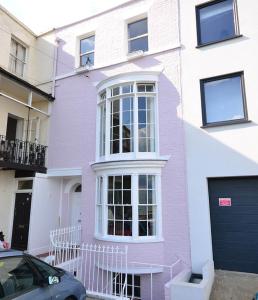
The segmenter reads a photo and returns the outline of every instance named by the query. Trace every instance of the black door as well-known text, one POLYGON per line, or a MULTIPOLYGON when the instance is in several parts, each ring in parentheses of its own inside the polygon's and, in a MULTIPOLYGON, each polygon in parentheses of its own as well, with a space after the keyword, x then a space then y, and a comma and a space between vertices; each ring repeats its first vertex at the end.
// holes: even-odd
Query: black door
POLYGON ((16 196, 14 213, 13 228, 12 237, 12 241, 11 245, 13 249, 22 250, 27 250, 28 240, 29 226, 30 220, 31 198, 31 193, 17 193, 16 196))
POLYGON ((209 184, 210 210, 212 237, 214 262, 217 269, 254 273, 258 273, 258 177, 246 177, 244 178, 210 179, 209 184))
POLYGON ((17 123, 17 119, 11 118, 13 117, 8 116, 7 126, 6 135, 6 139, 10 141, 12 141, 16 139, 17 123))

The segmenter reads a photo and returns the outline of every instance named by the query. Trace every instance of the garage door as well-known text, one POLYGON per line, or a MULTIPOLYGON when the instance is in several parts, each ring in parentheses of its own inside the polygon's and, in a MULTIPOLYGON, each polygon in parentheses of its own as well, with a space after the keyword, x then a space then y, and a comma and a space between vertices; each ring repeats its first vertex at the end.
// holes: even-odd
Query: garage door
POLYGON ((243 177, 245 178, 209 179, 210 212, 214 261, 216 269, 229 270, 243 272, 258 273, 258 177, 243 177))

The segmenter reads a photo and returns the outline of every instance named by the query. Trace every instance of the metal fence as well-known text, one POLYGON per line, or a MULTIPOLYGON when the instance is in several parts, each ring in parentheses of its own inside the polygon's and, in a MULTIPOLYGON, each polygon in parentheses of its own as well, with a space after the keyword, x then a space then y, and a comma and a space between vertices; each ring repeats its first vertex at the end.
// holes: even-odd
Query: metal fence
POLYGON ((48 262, 57 267, 64 269, 73 274, 79 280, 83 283, 86 288, 88 295, 106 299, 127 299, 127 272, 128 266, 127 257, 128 251, 127 246, 123 247, 113 246, 94 245, 81 243, 81 227, 79 226, 74 227, 59 229, 51 231, 50 236, 50 251, 48 259, 48 262), (123 273, 125 277, 122 279, 121 273, 123 273), (116 289, 120 286, 120 290, 116 289), (116 283, 120 280, 119 284, 116 283))

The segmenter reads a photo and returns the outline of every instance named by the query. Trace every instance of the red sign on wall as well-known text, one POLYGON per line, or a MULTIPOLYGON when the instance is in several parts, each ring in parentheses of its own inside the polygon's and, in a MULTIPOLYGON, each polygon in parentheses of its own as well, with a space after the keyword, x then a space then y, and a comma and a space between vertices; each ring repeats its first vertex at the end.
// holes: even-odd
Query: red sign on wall
POLYGON ((231 206, 231 198, 219 198, 219 206, 231 206))

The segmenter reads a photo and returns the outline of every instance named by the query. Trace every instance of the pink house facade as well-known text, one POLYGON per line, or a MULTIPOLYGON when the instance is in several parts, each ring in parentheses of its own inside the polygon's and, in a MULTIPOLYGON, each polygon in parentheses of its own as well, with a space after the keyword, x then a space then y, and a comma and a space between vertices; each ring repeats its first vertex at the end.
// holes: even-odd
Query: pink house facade
POLYGON ((41 179, 45 182, 43 194, 47 189, 54 195, 53 200, 59 207, 57 211, 59 227, 82 224, 82 240, 88 244, 128 246, 128 273, 133 275, 138 288, 133 299, 150 299, 148 285, 150 278, 150 269, 139 265, 151 266, 154 278, 153 285, 153 299, 164 299, 164 285, 169 279, 165 266, 170 266, 180 258, 185 266, 190 266, 190 248, 188 220, 184 140, 180 80, 180 40, 178 26, 178 12, 177 1, 167 0, 140 1, 136 0, 89 18, 47 33, 56 39, 58 46, 56 55, 55 102, 52 109, 48 158, 48 175, 41 179))

